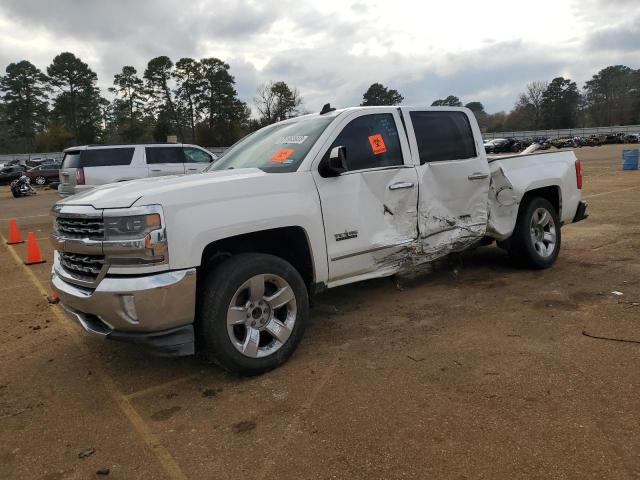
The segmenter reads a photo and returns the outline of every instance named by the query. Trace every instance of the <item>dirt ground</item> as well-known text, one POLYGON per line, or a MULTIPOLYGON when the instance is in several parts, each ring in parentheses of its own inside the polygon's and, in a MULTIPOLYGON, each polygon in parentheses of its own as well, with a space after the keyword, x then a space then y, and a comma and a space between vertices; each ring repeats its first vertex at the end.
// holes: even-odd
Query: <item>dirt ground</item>
POLYGON ((589 203, 589 220, 563 228, 563 248, 556 266, 543 272, 514 269, 502 251, 490 246, 451 259, 435 271, 397 285, 394 279, 376 280, 332 290, 317 298, 305 338, 291 360, 280 369, 256 378, 238 379, 193 358, 163 359, 144 356, 133 347, 89 337, 46 300, 52 252, 47 240, 51 222, 47 212, 58 196, 44 189, 36 197, 13 199, 7 187, 0 188, 0 232, 7 237, 9 217, 15 217, 24 234, 34 230, 48 262, 26 268, 19 260, 25 257, 25 245, 0 246, 0 430, 0 478, 15 479, 330 479, 530 479, 640 479, 640 344, 590 338, 583 334, 640 341, 640 171, 621 171, 621 146, 577 149, 585 175, 584 196, 589 203), (99 469, 110 469, 108 478, 96 474, 99 469))

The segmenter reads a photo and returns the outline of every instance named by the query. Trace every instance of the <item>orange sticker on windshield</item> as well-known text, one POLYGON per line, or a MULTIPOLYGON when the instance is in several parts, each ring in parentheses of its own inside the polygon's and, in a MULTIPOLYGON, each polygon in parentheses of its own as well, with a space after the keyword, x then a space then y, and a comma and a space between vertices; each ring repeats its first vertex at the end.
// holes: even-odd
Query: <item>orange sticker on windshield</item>
POLYGON ((368 137, 372 150, 375 155, 387 152, 386 146, 382 137, 379 133, 368 137))
POLYGON ((284 163, 290 155, 291 156, 294 152, 294 150, 292 149, 283 148, 279 148, 274 154, 271 159, 274 162, 280 163, 284 163))

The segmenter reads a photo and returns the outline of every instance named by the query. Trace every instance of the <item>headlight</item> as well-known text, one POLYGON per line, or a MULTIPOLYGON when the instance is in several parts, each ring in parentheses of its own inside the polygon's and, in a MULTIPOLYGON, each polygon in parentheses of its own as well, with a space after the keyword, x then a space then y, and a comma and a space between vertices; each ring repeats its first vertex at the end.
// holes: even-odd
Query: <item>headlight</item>
POLYGON ((103 252, 109 264, 116 266, 132 266, 168 263, 168 250, 167 239, 162 208, 158 205, 150 205, 121 209, 103 210, 104 235, 103 252))
POLYGON ((136 239, 144 237, 153 231, 162 228, 160 215, 157 213, 150 213, 152 214, 115 217, 104 217, 105 238, 108 240, 131 239, 136 239))

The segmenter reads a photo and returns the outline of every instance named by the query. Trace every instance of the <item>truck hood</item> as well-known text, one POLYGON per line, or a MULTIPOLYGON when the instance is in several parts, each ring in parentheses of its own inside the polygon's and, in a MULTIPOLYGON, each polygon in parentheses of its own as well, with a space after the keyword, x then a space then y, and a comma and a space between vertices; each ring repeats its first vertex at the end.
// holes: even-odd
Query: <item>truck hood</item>
POLYGON ((57 203, 68 205, 90 205, 97 209, 106 208, 129 208, 140 199, 139 204, 152 203, 160 203, 158 200, 166 196, 171 196, 182 191, 193 192, 203 189, 209 190, 217 184, 226 184, 252 178, 268 175, 261 170, 253 168, 217 171, 191 175, 177 175, 154 177, 111 184, 103 185, 82 193, 66 198, 57 203))

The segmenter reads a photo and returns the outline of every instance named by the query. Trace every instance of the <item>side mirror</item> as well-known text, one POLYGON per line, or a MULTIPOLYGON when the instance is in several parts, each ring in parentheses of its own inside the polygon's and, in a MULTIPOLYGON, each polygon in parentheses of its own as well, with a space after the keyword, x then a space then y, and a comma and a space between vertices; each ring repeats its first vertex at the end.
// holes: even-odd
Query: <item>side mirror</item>
POLYGON ((332 148, 332 149, 328 157, 323 158, 319 165, 318 170, 321 176, 326 177, 335 177, 347 171, 346 164, 346 149, 343 145, 332 148))

